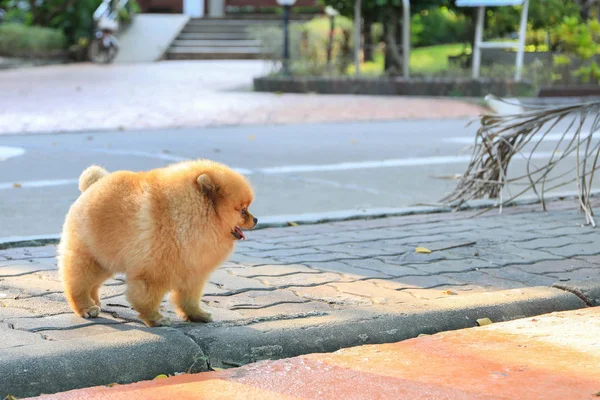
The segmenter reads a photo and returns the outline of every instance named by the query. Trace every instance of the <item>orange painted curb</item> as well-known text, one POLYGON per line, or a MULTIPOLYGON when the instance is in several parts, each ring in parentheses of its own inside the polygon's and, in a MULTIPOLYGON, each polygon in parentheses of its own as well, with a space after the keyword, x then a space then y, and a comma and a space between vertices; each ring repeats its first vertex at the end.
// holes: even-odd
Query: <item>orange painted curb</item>
POLYGON ((172 377, 122 386, 90 388, 41 397, 46 400, 97 399, 124 400, 147 399, 256 399, 264 400, 305 399, 333 400, 346 399, 567 399, 600 399, 600 330, 600 307, 583 310, 550 314, 539 317, 417 338, 393 344, 364 346, 343 350, 329 354, 315 354, 283 360, 261 362, 230 370, 172 377))

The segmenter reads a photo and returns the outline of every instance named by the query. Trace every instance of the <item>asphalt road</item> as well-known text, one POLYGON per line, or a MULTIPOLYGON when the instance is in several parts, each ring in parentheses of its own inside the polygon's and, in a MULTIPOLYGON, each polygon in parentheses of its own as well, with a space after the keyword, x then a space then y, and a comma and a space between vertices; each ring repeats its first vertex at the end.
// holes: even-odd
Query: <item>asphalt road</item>
MULTIPOLYGON (((91 164, 99 164, 113 171, 118 169, 141 170, 160 167, 179 160, 194 158, 208 158, 226 163, 246 174, 255 187, 256 197, 253 212, 261 218, 292 220, 303 214, 336 212, 408 207, 419 204, 433 204, 454 188, 457 182, 447 177, 463 173, 471 153, 465 149, 474 137, 478 125, 465 126, 469 120, 433 120, 372 123, 335 124, 156 130, 133 132, 122 131, 89 133, 0 136, 0 238, 19 236, 56 234, 60 232, 65 212, 78 195, 76 183, 80 172, 91 164)), ((516 160, 513 173, 524 172, 524 163, 516 160)), ((567 166, 557 169, 557 173, 568 170, 567 166)), ((576 188, 572 186, 559 189, 566 191, 576 188)))

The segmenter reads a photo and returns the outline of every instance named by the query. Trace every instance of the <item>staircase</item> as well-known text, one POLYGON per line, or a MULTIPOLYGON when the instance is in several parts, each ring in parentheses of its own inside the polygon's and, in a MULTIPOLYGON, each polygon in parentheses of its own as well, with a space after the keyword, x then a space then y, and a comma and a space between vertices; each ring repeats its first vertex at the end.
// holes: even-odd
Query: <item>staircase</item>
MULTIPOLYGON (((188 60, 211 59, 229 60, 242 59, 259 59, 263 57, 260 41, 252 39, 248 33, 248 27, 255 25, 262 25, 269 24, 282 25, 281 15, 271 14, 232 14, 224 18, 213 18, 191 19, 173 42, 167 52, 166 58, 172 60, 188 60)), ((307 14, 292 14, 291 23, 310 20, 315 15, 307 14)))
POLYGON ((173 60, 224 59, 253 59, 262 58, 260 41, 251 39, 247 31, 248 27, 253 24, 280 23, 279 21, 234 19, 191 19, 171 45, 167 52, 166 57, 173 60))

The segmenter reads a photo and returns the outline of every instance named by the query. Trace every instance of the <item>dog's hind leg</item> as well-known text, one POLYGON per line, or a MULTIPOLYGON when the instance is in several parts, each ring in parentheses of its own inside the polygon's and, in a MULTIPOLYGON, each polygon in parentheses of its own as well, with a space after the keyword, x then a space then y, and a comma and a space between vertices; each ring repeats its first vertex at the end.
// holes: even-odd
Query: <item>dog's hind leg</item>
POLYGON ((84 318, 93 318, 98 316, 100 312, 100 302, 98 294, 98 289, 102 283, 112 275, 98 264, 87 252, 75 251, 67 251, 61 255, 59 268, 61 273, 64 287, 65 296, 72 310, 78 315, 84 318))

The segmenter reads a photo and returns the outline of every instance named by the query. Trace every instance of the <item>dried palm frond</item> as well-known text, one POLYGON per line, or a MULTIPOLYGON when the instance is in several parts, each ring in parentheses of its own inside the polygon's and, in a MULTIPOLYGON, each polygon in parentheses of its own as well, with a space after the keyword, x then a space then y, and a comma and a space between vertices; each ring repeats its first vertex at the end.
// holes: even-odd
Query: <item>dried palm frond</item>
POLYGON ((474 141, 472 157, 468 167, 454 191, 442 200, 457 208, 470 200, 487 198, 496 200, 501 212, 503 206, 513 201, 527 192, 534 192, 546 211, 546 196, 549 191, 576 182, 580 207, 585 215, 586 224, 595 225, 590 199, 595 171, 599 168, 600 142, 592 138, 600 126, 600 101, 594 101, 550 108, 528 107, 521 113, 510 115, 484 115, 474 141), (508 177, 509 165, 514 158, 525 160, 525 172, 515 177, 508 177), (557 165, 567 165, 572 162, 571 157, 575 158, 571 168, 554 176, 550 175, 557 165), (541 151, 540 147, 557 139, 557 143, 551 153, 541 151), (520 187, 513 196, 510 189, 512 185, 520 187), (543 165, 536 165, 534 161, 545 158, 543 165))

